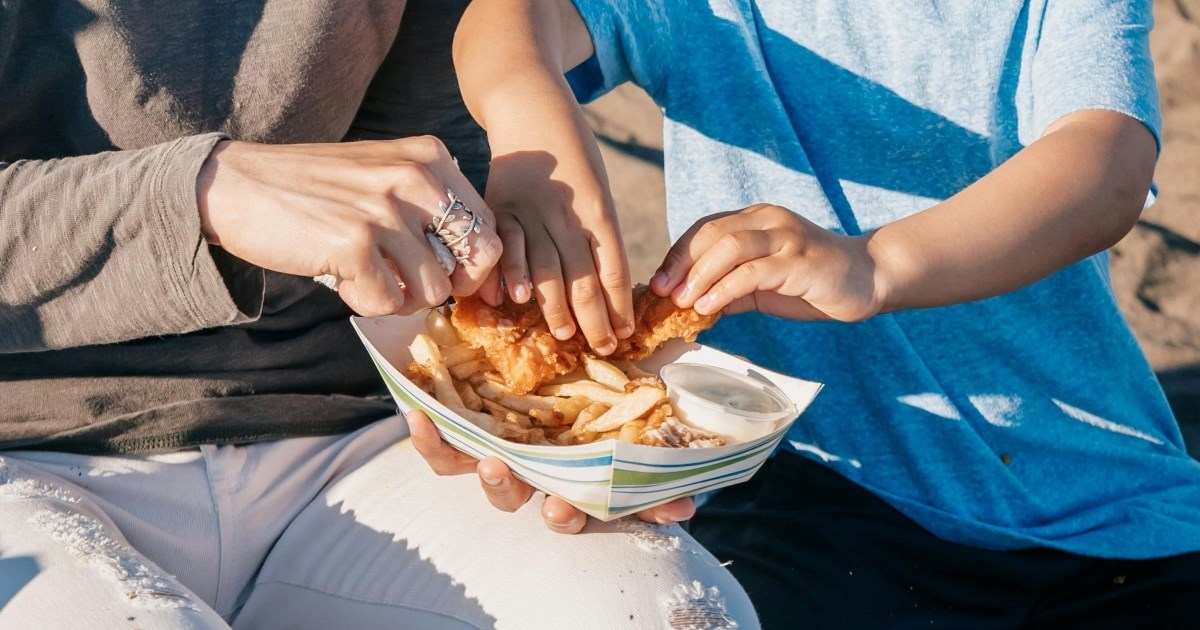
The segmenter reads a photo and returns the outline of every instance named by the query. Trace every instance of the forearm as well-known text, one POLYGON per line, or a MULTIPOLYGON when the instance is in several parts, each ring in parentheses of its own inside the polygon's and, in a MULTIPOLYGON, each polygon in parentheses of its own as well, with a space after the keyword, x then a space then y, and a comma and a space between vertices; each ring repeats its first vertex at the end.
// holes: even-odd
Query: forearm
POLYGON ((477 121, 490 130, 489 122, 496 118, 517 116, 523 111, 535 117, 541 113, 537 107, 522 107, 522 100, 528 98, 574 99, 564 77, 566 71, 588 59, 593 53, 591 39, 583 22, 568 0, 476 0, 467 8, 456 32, 453 47, 455 66, 465 103, 477 121))
POLYGON ((597 218, 612 204, 604 166, 596 140, 564 76, 565 71, 589 58, 594 52, 587 28, 569 0, 478 0, 468 8, 456 34, 454 48, 455 64, 467 108, 486 130, 493 157, 486 200, 495 205, 537 203, 551 221, 559 220, 554 211, 571 207, 582 221, 597 218))
POLYGON ((594 138, 564 76, 565 71, 590 57, 593 51, 586 27, 568 0, 478 0, 468 8, 456 34, 454 46, 455 63, 465 103, 476 120, 487 130, 494 160, 493 169, 501 169, 503 177, 493 176, 490 181, 513 187, 537 173, 543 177, 552 172, 575 187, 586 186, 589 190, 573 190, 576 197, 603 199, 606 185, 592 181, 597 173, 603 178, 603 165, 594 138), (546 160, 549 168, 529 168, 531 160, 546 160), (522 161, 505 159, 506 155, 524 153, 522 161), (510 162, 514 165, 511 173, 502 172, 510 162))
POLYGON ((1062 120, 1047 134, 961 193, 927 210, 883 227, 867 237, 868 248, 876 265, 876 283, 881 312, 948 305, 995 296, 1027 285, 1113 245, 1131 229, 1141 212, 1153 171, 1156 150, 1152 135, 1138 122, 1113 112, 1079 112, 1062 120))
POLYGON ((201 238, 195 198, 195 176, 217 137, 193 137, 137 151, 124 151, 49 161, 29 161, 0 166, 0 331, 0 354, 115 342, 140 337, 179 333, 233 321, 240 314, 201 238))

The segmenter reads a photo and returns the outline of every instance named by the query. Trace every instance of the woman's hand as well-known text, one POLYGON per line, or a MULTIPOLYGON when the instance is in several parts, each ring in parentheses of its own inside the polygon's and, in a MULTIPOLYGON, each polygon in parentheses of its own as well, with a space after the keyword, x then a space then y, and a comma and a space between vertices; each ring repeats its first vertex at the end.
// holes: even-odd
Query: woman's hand
POLYGON ((250 263, 279 272, 307 276, 331 275, 339 278, 338 293, 359 314, 370 316, 413 312, 442 303, 450 295, 476 292, 500 257, 501 247, 492 213, 457 168, 441 142, 430 136, 387 141, 298 145, 270 145, 224 141, 209 156, 198 178, 197 191, 203 233, 207 241, 250 263), (423 230, 442 216, 438 203, 448 203, 447 190, 457 195, 480 220, 480 232, 467 235, 468 264, 459 264, 449 276, 439 262, 423 230))
MULTIPOLYGON (((508 512, 515 511, 529 500, 534 490, 531 486, 515 478, 504 462, 492 456, 481 461, 453 448, 442 440, 433 423, 420 410, 406 414, 413 446, 437 475, 455 475, 477 472, 485 495, 495 508, 508 512)), ((587 523, 587 515, 560 498, 548 495, 542 505, 541 514, 548 528, 559 533, 572 534, 580 532, 587 523)), ((636 516, 647 522, 662 524, 674 523, 689 519, 695 512, 694 502, 689 498, 682 498, 639 512, 636 516)))
POLYGON ((836 235, 782 207, 760 203, 740 211, 714 215, 698 221, 673 245, 650 284, 658 295, 670 295, 678 307, 694 307, 699 313, 708 314, 723 310, 733 313, 755 310, 790 319, 829 319, 859 322, 880 312, 885 283, 881 281, 874 250, 867 238, 836 235))

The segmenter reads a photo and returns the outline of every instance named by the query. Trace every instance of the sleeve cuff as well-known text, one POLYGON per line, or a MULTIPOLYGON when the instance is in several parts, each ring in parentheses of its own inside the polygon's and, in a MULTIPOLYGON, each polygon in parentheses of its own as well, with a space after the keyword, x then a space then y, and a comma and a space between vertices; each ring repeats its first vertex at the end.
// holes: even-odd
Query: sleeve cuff
POLYGON ((197 180, 200 170, 217 143, 228 138, 222 134, 211 133, 178 139, 163 156, 156 172, 152 188, 159 220, 156 226, 164 255, 160 260, 160 272, 178 309, 185 313, 195 329, 249 322, 260 317, 264 301, 265 275, 262 269, 239 260, 225 252, 209 246, 201 234, 197 192, 197 180))

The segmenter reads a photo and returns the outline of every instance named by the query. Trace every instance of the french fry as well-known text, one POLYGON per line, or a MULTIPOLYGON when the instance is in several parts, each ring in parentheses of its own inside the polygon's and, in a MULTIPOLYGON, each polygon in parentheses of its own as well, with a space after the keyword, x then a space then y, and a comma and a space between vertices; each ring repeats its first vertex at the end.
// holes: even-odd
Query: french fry
POLYGON ((631 443, 636 443, 641 432, 646 427, 646 420, 634 420, 627 423, 620 428, 618 435, 620 441, 631 443))
POLYGON ((573 427, 579 427, 581 428, 609 410, 610 406, 600 402, 594 402, 580 412, 573 427))
POLYGON ((544 384, 547 385, 554 385, 578 382, 578 381, 587 380, 588 377, 586 371, 581 367, 566 374, 559 375, 544 384))
POLYGON ((563 419, 561 414, 552 409, 534 408, 527 413, 536 424, 545 427, 557 427, 563 424, 563 419))
POLYGON ((575 396, 568 398, 560 398, 554 405, 553 409, 556 413, 561 415, 563 423, 569 426, 575 422, 580 413, 594 402, 585 396, 575 396))
POLYGON ((454 387, 453 381, 443 361, 439 348, 430 336, 418 333, 410 345, 409 349, 413 358, 417 363, 424 364, 430 373, 430 377, 433 382, 434 396, 446 406, 454 408, 465 408, 463 401, 454 387))
POLYGON ((482 404, 494 418, 506 423, 518 425, 523 429, 528 429, 533 426, 530 418, 524 414, 516 411, 496 402, 487 399, 483 399, 482 404))
POLYGON ((475 385, 475 390, 482 398, 499 403, 517 412, 526 413, 535 408, 552 409, 557 401, 557 398, 525 394, 515 394, 500 385, 486 381, 475 385))
POLYGON ((465 407, 474 411, 481 411, 483 407, 482 400, 478 395, 471 387, 469 383, 463 382, 455 382, 455 388, 463 402, 465 407))
POLYGON ((454 365, 448 367, 450 372, 457 380, 467 380, 475 374, 485 372, 491 369, 491 364, 485 359, 475 359, 454 365))
POLYGON ((464 407, 455 407, 451 405, 446 405, 448 409, 459 415, 481 429, 493 435, 503 438, 507 438, 511 435, 515 435, 518 432, 506 429, 505 425, 486 413, 471 410, 464 407))
POLYGON ((578 430, 583 430, 601 433, 618 429, 625 424, 639 418, 667 398, 665 391, 652 387, 643 387, 626 396, 619 404, 615 405, 602 415, 587 423, 578 430))
POLYGON ((583 361, 585 372, 592 380, 615 391, 624 392, 626 383, 630 380, 620 369, 604 360, 590 355, 584 354, 583 361))
POLYGON ((534 428, 531 419, 526 415, 511 411, 508 411, 504 417, 504 422, 510 425, 514 425, 526 430, 531 430, 534 428))
POLYGON ((657 378, 655 375, 640 368, 633 362, 627 359, 614 359, 610 361, 615 366, 622 370, 629 379, 636 379, 649 377, 652 378, 657 378))
MULTIPOLYGON (((461 344, 442 348, 443 358, 447 366, 451 367, 474 360, 482 358, 482 353, 476 349, 465 345, 461 344)), ((490 363, 487 369, 491 369, 490 363)))
POLYGON ((593 381, 577 381, 579 382, 542 386, 537 393, 543 396, 557 396, 562 397, 585 396, 595 401, 604 403, 610 406, 618 404, 628 395, 616 392, 593 381))
POLYGON ((665 384, 657 377, 651 376, 649 377, 639 377, 631 380, 625 383, 624 391, 630 393, 644 386, 655 387, 665 391, 665 384))
POLYGON ((548 440, 555 441, 561 436, 565 434, 569 435, 570 431, 570 426, 562 425, 557 427, 544 427, 543 430, 545 435, 548 440))
POLYGON ((618 439, 620 434, 620 430, 613 430, 597 434, 594 441, 600 441, 608 439, 618 439))
POLYGON ((425 323, 430 336, 439 346, 446 347, 453 346, 461 342, 449 319, 442 313, 440 309, 435 308, 431 310, 426 318, 425 323))
POLYGON ((577 445, 580 444, 586 444, 595 442, 599 435, 593 432, 575 433, 573 432, 569 434, 568 443, 577 445))

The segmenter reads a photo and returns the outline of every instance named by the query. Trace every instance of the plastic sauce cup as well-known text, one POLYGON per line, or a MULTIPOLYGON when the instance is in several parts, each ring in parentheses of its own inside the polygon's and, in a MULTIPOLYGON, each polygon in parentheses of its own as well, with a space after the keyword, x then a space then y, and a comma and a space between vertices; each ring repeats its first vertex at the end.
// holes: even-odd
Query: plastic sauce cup
POLYGON ((669 397, 679 419, 692 427, 720 435, 730 444, 748 441, 775 431, 781 420, 789 420, 796 415, 796 406, 781 390, 772 383, 727 369, 704 364, 688 363, 677 363, 664 366, 660 371, 660 376, 667 388, 669 397))

